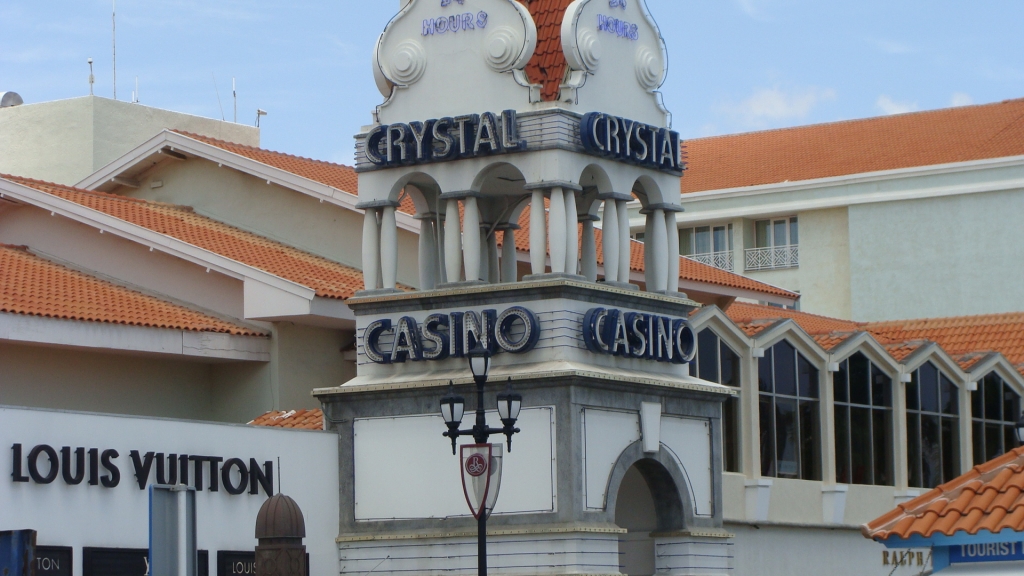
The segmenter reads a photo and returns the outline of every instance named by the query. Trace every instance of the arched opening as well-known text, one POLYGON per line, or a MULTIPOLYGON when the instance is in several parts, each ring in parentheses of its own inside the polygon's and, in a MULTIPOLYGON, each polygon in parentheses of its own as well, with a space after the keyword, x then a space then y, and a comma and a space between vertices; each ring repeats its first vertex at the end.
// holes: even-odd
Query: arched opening
POLYGON ((652 576, 656 572, 654 532, 667 532, 682 529, 681 522, 683 515, 683 504, 676 486, 668 470, 658 460, 644 459, 637 462, 627 470, 620 483, 615 503, 615 524, 628 531, 619 538, 620 573, 630 576, 652 576))

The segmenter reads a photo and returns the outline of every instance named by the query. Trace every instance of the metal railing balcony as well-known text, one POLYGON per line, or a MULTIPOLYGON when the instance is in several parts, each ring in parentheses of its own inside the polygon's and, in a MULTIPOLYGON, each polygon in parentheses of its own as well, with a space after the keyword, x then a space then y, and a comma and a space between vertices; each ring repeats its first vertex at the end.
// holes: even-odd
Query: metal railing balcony
POLYGON ((799 246, 795 245, 748 249, 745 252, 745 271, 751 271, 795 268, 799 267, 799 246))
POLYGON ((732 251, 722 251, 720 252, 715 252, 689 255, 684 257, 700 263, 731 272, 734 270, 734 257, 732 251))

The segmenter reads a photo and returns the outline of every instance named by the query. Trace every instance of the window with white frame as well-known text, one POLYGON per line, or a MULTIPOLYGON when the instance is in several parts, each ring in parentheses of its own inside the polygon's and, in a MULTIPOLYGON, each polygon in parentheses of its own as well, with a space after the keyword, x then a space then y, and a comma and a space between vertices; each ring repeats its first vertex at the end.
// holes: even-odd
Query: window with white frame
POLYGON ((733 224, 723 224, 719 225, 687 228, 679 230, 679 237, 680 255, 725 270, 733 270, 733 224))
POLYGON ((750 249, 746 250, 746 270, 763 270, 799 267, 799 229, 798 216, 755 221, 755 247, 750 249))
MULTIPOLYGON (((704 329, 698 335, 697 355, 690 364, 690 375, 709 381, 740 389, 740 358, 712 329, 704 329)), ((741 472, 740 442, 741 432, 740 401, 738 397, 729 397, 723 405, 723 454, 724 470, 728 472, 741 472)))
POLYGON ((993 372, 983 378, 978 384, 978 389, 972 393, 972 410, 974 461, 975 465, 987 462, 1011 450, 1016 444, 1014 433, 1016 423, 1021 416, 1021 397, 997 374, 993 372))
POLYGON ((863 354, 858 352, 838 365, 840 370, 833 375, 836 461, 837 481, 844 484, 882 485, 894 486, 893 384, 892 379, 881 370, 863 354))
POLYGON ((818 370, 788 342, 782 341, 765 351, 765 356, 758 361, 760 445, 762 476, 811 480, 821 480, 821 437, 818 370))
POLYGON ((960 421, 958 387, 933 364, 928 362, 913 372, 911 381, 906 388, 909 484, 913 487, 933 488, 960 476, 960 421))

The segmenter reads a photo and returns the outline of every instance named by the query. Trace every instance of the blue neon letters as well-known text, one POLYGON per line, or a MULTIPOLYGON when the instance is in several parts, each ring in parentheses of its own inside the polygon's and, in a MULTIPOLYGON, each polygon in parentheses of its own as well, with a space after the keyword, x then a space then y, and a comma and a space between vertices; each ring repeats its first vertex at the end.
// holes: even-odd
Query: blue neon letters
POLYGON ((381 125, 374 128, 367 135, 365 153, 368 160, 378 166, 408 165, 498 154, 525 149, 526 143, 519 138, 516 110, 507 110, 499 114, 490 112, 401 124, 381 125))
POLYGON ((626 38, 633 41, 639 40, 639 34, 638 25, 634 24, 609 16, 598 14, 598 30, 608 32, 615 34, 621 38, 626 38))
POLYGON ((402 317, 395 323, 387 319, 374 321, 365 328, 363 339, 364 353, 369 360, 379 364, 402 363, 409 361, 443 360, 452 357, 462 357, 478 343, 492 353, 506 352, 517 354, 529 352, 537 346, 540 330, 539 322, 531 310, 516 306, 499 313, 493 309, 480 312, 454 312, 430 315, 420 324, 410 316, 402 317), (390 339, 390 349, 386 350, 382 345, 390 339))
POLYGON ((580 136, 583 146, 589 153, 608 157, 680 175, 685 169, 683 158, 683 145, 679 133, 634 121, 597 112, 592 112, 583 116, 580 127, 580 136))
POLYGON ((587 348, 595 353, 681 364, 691 362, 696 352, 696 336, 688 320, 633 312, 625 312, 613 309, 593 308, 585 314, 583 322, 583 336, 587 348))

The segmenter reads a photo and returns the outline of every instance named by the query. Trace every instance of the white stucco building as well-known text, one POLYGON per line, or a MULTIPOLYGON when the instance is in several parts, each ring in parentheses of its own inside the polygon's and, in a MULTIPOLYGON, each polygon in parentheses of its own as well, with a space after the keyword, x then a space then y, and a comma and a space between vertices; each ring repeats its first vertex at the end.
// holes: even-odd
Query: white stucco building
MULTIPOLYGON (((1020 310, 1024 269, 1015 262, 1021 238, 1016 218, 1024 201, 1024 122, 1024 99, 998 103, 687 141, 689 170, 682 184, 684 213, 679 216, 681 253, 701 261, 801 293, 801 310, 843 318, 866 321, 1009 312, 1020 310)), ((632 230, 643 233, 633 208, 632 230)))

